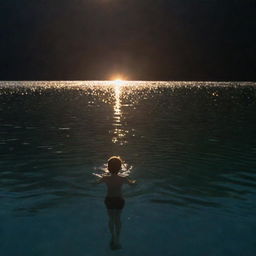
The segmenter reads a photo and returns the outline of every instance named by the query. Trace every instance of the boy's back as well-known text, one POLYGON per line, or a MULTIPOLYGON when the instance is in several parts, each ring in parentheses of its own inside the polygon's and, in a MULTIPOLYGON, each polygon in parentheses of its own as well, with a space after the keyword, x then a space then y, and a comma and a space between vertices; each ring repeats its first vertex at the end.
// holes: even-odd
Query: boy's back
POLYGON ((122 185, 126 183, 129 183, 128 179, 124 177, 122 177, 118 175, 115 175, 111 174, 113 175, 104 176, 103 178, 103 182, 106 183, 107 187, 107 197, 122 197, 122 185))

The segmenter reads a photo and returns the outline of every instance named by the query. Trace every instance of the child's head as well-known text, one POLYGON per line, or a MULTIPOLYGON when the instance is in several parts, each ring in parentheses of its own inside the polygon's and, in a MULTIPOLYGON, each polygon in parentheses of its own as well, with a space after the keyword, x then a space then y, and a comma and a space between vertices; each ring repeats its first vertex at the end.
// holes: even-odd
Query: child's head
POLYGON ((111 174, 118 174, 119 170, 120 172, 122 162, 121 158, 117 156, 112 156, 112 157, 108 159, 108 169, 111 174))

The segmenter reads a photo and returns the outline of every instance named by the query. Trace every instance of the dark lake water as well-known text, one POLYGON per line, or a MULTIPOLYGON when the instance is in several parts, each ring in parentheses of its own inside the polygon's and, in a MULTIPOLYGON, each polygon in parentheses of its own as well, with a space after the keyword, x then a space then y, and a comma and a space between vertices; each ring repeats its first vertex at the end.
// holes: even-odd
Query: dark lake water
POLYGON ((256 256, 256 83, 222 82, 92 82, 73 82, 0 82, 0 220, 0 254, 4 256, 15 256, 22 255, 31 256, 52 255, 57 256, 136 255, 219 256, 225 255, 240 256, 256 256), (137 180, 137 186, 124 188, 126 204, 122 214, 122 250, 110 251, 109 244, 108 216, 103 202, 106 191, 105 185, 94 185, 96 178, 92 173, 98 173, 111 155, 120 155, 130 170, 130 177, 137 180))

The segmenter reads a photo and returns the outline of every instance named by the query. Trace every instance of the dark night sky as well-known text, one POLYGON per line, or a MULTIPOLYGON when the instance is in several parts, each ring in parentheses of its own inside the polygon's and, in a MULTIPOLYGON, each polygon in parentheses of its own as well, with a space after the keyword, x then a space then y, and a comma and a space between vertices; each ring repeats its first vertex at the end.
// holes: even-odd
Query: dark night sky
POLYGON ((131 80, 256 80, 256 0, 102 0, 0 0, 0 49, 1 55, 0 80, 95 80, 108 79, 117 72, 123 74, 131 80))

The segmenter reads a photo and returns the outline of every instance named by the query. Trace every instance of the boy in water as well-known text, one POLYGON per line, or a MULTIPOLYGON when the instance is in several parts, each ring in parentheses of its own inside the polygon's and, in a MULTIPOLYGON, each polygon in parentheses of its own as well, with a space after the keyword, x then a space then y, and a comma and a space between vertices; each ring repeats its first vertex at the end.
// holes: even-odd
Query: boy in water
POLYGON ((107 186, 107 195, 105 198, 105 204, 108 210, 109 220, 109 227, 112 237, 110 245, 112 249, 120 249, 121 247, 119 240, 120 233, 121 227, 121 212, 124 206, 125 202, 122 195, 122 184, 128 184, 132 185, 137 182, 134 180, 130 180, 126 177, 122 177, 118 175, 119 170, 120 171, 122 163, 120 157, 114 156, 108 160, 108 168, 110 175, 102 176, 98 182, 99 183, 104 182, 107 186))

